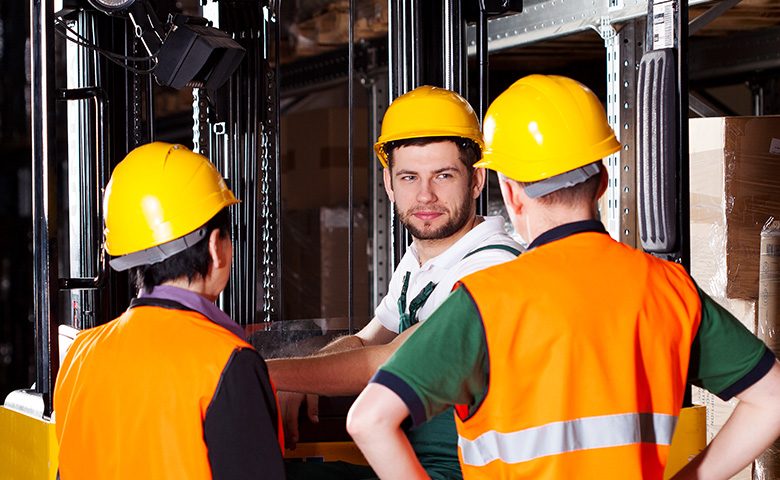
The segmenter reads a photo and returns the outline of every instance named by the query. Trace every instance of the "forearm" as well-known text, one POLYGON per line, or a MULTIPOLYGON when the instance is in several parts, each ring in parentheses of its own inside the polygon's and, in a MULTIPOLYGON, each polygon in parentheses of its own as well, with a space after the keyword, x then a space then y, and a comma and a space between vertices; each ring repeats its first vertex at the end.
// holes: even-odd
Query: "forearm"
POLYGON ((713 480, 730 478, 748 465, 759 455, 780 435, 780 419, 767 418, 766 410, 743 402, 738 404, 728 421, 724 425, 708 447, 676 475, 672 480, 706 479, 713 480))
POLYGON ((356 335, 344 335, 332 341, 315 353, 314 356, 324 354, 337 353, 356 349, 364 347, 364 343, 362 339, 356 335))
POLYGON ((428 475, 419 462, 405 434, 398 428, 391 429, 383 428, 377 428, 373 430, 365 432, 365 435, 353 434, 353 438, 363 454, 379 478, 384 479, 429 479, 428 475))
POLYGON ((375 372, 377 366, 384 362, 392 353, 393 348, 388 345, 361 348, 327 354, 318 354, 312 357, 270 360, 267 362, 270 375, 278 390, 332 396, 358 394, 366 385, 375 372))
POLYGON ((740 401, 733 413, 707 448, 673 478, 674 480, 693 479, 725 479, 729 478, 744 468, 766 449, 780 434, 780 364, 776 360, 770 371, 762 378, 737 396, 740 401))

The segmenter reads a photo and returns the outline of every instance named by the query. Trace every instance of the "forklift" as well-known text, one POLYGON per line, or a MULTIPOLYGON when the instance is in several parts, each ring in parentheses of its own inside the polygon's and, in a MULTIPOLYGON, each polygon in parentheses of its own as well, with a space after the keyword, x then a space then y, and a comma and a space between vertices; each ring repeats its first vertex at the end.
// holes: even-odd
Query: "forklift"
MULTIPOLYGON (((301 352, 287 347, 301 342, 319 346, 335 335, 359 331, 387 290, 391 274, 409 242, 382 189, 382 174, 369 146, 378 137, 383 113, 393 99, 422 84, 442 85, 469 99, 481 120, 490 101, 500 91, 491 79, 491 54, 561 36, 595 30, 604 45, 607 115, 624 148, 604 161, 612 179, 600 214, 612 237, 690 268, 688 192, 688 7, 707 0, 625 0, 556 2, 552 0, 392 0, 373 2, 378 11, 361 17, 366 2, 295 2, 232 0, 171 1, 129 0, 30 0, 30 33, 35 359, 35 384, 11 393, 0 408, 0 474, 11 479, 56 478, 58 454, 51 397, 60 361, 77 331, 104 323, 124 311, 134 295, 126 275, 109 270, 103 249, 102 194, 113 167, 134 147, 154 140, 179 141, 212 160, 242 202, 231 212, 235 267, 218 305, 245 328, 254 346, 267 358, 301 352), (285 146, 285 122, 320 89, 334 87, 347 96, 340 139, 344 137, 345 208, 330 208, 325 214, 337 215, 346 248, 333 268, 343 271, 344 292, 337 315, 321 309, 304 318, 289 313, 299 298, 289 285, 300 284, 301 272, 285 266, 294 256, 296 235, 308 233, 285 206, 291 191, 291 156, 285 146), (327 12, 311 24, 346 25, 337 46, 289 61, 291 40, 297 30, 297 53, 307 47, 304 21, 289 29, 297 7, 327 12), (176 101, 183 114, 161 117, 165 99, 176 101), (370 33, 358 30, 373 21, 381 27, 370 33)), ((350 399, 322 399, 320 425, 302 425, 302 443, 290 457, 358 461, 363 459, 346 434, 343 421, 350 399)), ((688 397, 675 434, 667 474, 673 474, 705 446, 704 408, 691 406, 688 397)), ((478 199, 481 214, 502 208, 495 184, 478 199)), ((698 26, 723 14, 725 1, 698 17, 698 26)))

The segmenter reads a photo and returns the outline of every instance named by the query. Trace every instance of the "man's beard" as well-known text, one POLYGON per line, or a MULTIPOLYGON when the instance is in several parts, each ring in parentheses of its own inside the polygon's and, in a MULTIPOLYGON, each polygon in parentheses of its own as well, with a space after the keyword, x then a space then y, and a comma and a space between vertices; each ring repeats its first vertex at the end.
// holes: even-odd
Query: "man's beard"
POLYGON ((398 209, 396 204, 395 211, 400 221, 415 239, 424 240, 438 240, 448 238, 464 227, 471 218, 471 209, 473 205, 473 200, 467 195, 462 203, 452 211, 449 221, 437 229, 433 230, 429 229, 421 229, 412 224, 413 213, 417 210, 412 210, 402 213, 398 209))

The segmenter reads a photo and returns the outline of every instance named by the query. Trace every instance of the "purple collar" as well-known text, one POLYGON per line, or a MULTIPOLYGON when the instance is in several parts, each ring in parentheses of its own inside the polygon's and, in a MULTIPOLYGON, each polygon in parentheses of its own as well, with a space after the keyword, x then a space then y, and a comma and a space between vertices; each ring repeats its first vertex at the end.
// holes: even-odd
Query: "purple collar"
POLYGON ((142 289, 137 298, 152 299, 162 299, 171 300, 176 302, 187 308, 202 314, 214 323, 221 326, 245 341, 246 337, 244 330, 231 318, 214 304, 202 296, 194 292, 181 288, 169 285, 158 285, 152 289, 152 293, 147 293, 142 289))

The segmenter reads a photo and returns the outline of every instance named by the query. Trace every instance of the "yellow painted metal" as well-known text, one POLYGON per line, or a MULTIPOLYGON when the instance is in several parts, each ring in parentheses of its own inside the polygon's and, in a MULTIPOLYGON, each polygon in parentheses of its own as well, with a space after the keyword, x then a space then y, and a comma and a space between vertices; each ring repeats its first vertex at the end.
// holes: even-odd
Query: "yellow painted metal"
POLYGON ((356 445, 352 442, 320 442, 316 443, 302 443, 298 444, 295 450, 285 450, 285 459, 302 459, 306 461, 312 460, 319 461, 342 461, 354 464, 363 465, 369 465, 356 445))
POLYGON ((55 480, 58 464, 58 446, 56 438, 55 423, 38 418, 34 418, 7 408, 0 405, 0 478, 7 480, 55 480))
POLYGON ((680 414, 671 445, 668 461, 664 475, 665 480, 669 478, 681 469, 706 447, 706 410, 704 406, 695 406, 682 409, 680 414))

